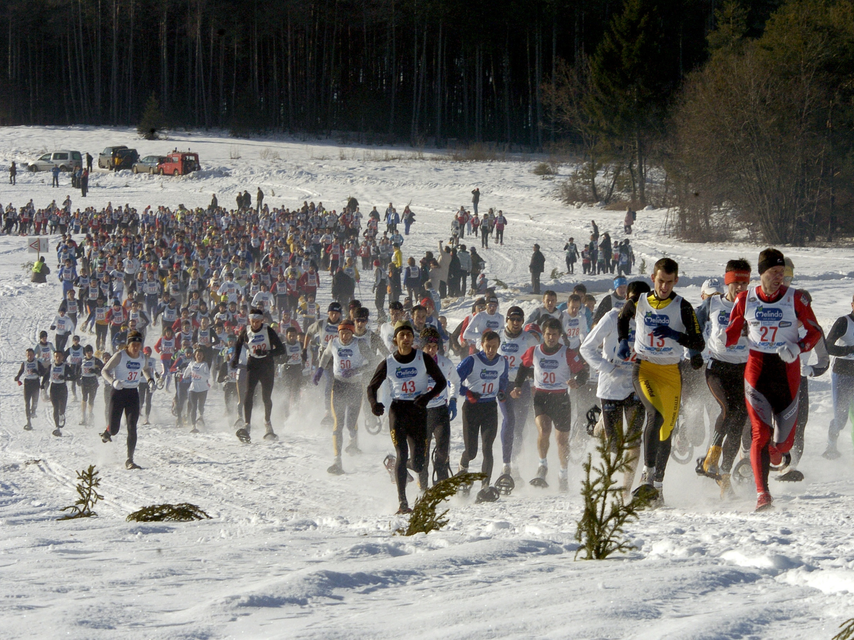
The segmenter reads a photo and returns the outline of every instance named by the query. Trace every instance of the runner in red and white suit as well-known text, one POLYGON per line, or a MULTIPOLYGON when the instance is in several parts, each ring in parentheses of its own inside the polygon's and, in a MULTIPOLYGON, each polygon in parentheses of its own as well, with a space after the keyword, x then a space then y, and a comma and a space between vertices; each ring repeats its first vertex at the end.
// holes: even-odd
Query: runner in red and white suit
POLYGON ((758 495, 757 511, 769 507, 772 501, 768 487, 768 477, 771 464, 778 465, 792 446, 796 431, 800 377, 800 353, 811 350, 821 338, 821 331, 807 298, 795 289, 783 286, 784 270, 784 256, 779 250, 769 248, 760 253, 759 260, 760 286, 741 292, 738 296, 726 332, 726 346, 736 345, 746 326, 749 350, 745 373, 745 394, 752 430, 751 459, 758 495), (805 337, 799 340, 798 327, 803 326, 806 331, 805 337))

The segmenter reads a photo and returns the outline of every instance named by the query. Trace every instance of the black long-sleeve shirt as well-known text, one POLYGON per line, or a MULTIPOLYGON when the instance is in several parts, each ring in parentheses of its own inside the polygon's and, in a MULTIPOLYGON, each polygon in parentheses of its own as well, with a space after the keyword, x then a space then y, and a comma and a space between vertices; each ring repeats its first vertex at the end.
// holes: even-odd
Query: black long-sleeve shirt
POLYGON ((833 372, 838 374, 849 375, 854 375, 854 360, 843 359, 844 356, 854 354, 854 346, 837 345, 836 341, 847 333, 849 320, 854 321, 854 313, 837 318, 826 338, 826 347, 828 354, 835 357, 833 365, 833 372))
MULTIPOLYGON (((268 326, 264 325, 263 329, 267 331, 270 345, 270 349, 264 357, 255 357, 251 356, 247 357, 247 363, 246 367, 247 371, 261 368, 266 366, 275 367, 275 359, 279 356, 284 355, 285 351, 284 347, 278 335, 268 326)), ((232 367, 237 369, 239 362, 241 350, 247 342, 248 338, 247 333, 247 329, 245 326, 239 334, 232 359, 232 367)))

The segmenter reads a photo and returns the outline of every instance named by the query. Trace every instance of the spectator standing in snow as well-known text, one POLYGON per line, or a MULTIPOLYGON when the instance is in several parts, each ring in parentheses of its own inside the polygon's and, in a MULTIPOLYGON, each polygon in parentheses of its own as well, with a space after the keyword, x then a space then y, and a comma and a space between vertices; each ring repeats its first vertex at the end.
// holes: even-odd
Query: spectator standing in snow
POLYGON ((52 175, 52 187, 59 187, 59 179, 58 181, 60 170, 58 166, 54 166, 51 171, 52 175))
POLYGON ((404 231, 404 235, 409 235, 410 227, 414 223, 415 219, 414 213, 411 210, 408 205, 404 209, 402 219, 405 227, 404 231))
POLYGON ((496 235, 495 238, 496 242, 503 247, 503 241, 504 229, 507 224, 507 221, 502 211, 499 209, 498 214, 495 218, 494 223, 494 227, 496 235))
POLYGON ((630 204, 627 208, 626 214, 624 220, 624 231, 627 235, 632 233, 632 226, 637 216, 636 212, 632 208, 630 204))
POLYGON ((532 291, 535 294, 540 294, 540 275, 545 271, 545 260, 544 255, 541 253, 539 244, 533 244, 533 252, 529 266, 529 269, 531 273, 532 291))
POLYGON ((16 183, 16 179, 17 169, 15 161, 12 161, 9 171, 10 177, 10 184, 15 185, 16 183))
POLYGON ((472 200, 474 216, 478 214, 478 207, 480 195, 479 188, 475 188, 472 192, 472 200))
POLYGON ((604 269, 600 269, 601 273, 609 272, 609 273, 613 272, 611 263, 612 251, 612 245, 609 233, 605 232, 602 236, 599 242, 599 263, 604 265, 604 269))
POLYGON ((579 257, 579 254, 577 246, 574 242, 574 238, 570 237, 568 242, 565 245, 564 250, 566 254, 566 265, 568 274, 574 274, 574 265, 579 257))
POLYGON ((457 257, 459 260, 460 266, 458 287, 459 295, 465 296, 467 290, 467 278, 472 269, 472 260, 471 255, 467 250, 466 245, 460 245, 458 250, 457 257))
POLYGON ((470 271, 471 277, 470 281, 473 289, 475 287, 478 277, 485 267, 485 263, 482 258, 477 252, 475 247, 472 247, 470 255, 471 265, 470 271))

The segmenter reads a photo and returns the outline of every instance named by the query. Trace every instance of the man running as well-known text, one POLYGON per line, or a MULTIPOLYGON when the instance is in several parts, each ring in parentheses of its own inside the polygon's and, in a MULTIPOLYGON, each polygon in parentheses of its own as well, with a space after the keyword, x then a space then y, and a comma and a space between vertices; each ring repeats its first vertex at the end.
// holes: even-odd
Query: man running
POLYGON ((854 298, 851 304, 852 312, 836 319, 826 339, 828 353, 834 357, 832 371, 833 418, 828 429, 828 442, 827 447, 822 456, 828 460, 838 459, 841 455, 837 448, 837 441, 839 434, 848 422, 850 404, 854 398, 854 298))
POLYGON ((631 318, 636 320, 634 351, 637 357, 633 370, 633 385, 646 409, 646 423, 644 431, 644 468, 641 485, 633 492, 634 496, 653 507, 663 506, 663 481, 671 447, 671 437, 679 413, 682 385, 679 365, 685 348, 700 352, 706 347, 692 305, 672 290, 678 282, 678 264, 670 258, 663 258, 655 263, 652 273, 653 290, 649 294, 640 296, 637 302, 627 301, 618 317, 619 359, 626 360, 630 359, 632 349, 629 343, 631 318))
POLYGON ((730 321, 730 316, 738 295, 749 287, 751 264, 743 258, 727 262, 724 279, 726 290, 724 295, 714 295, 705 299, 697 311, 698 323, 708 337, 709 359, 705 372, 707 385, 720 407, 720 412, 716 419, 710 446, 705 457, 698 460, 697 474, 712 477, 720 487, 722 499, 732 494, 730 475, 748 417, 745 399, 744 374, 749 352, 747 336, 740 336, 735 344, 728 346, 725 331, 730 321))
POLYGON ((247 383, 243 406, 244 412, 244 424, 236 432, 238 439, 247 444, 250 440, 251 420, 255 388, 260 382, 265 412, 265 440, 278 440, 271 423, 272 401, 272 393, 275 376, 275 360, 279 355, 284 355, 285 351, 280 339, 274 330, 265 324, 263 310, 254 307, 249 313, 249 326, 242 329, 238 337, 231 363, 233 368, 237 368, 240 362, 241 349, 246 348, 248 358, 246 363, 247 383))
POLYGON ((768 488, 768 477, 771 465, 780 465, 792 446, 796 434, 800 377, 800 354, 813 348, 821 337, 821 331, 806 296, 792 288, 784 286, 785 266, 784 255, 778 250, 769 247, 760 253, 758 267, 761 285, 739 294, 726 329, 726 346, 737 345, 743 331, 747 330, 749 353, 744 376, 745 395, 752 429, 751 462, 758 494, 757 511, 770 508, 773 501, 768 488), (806 330, 805 338, 799 339, 799 325, 806 330))
MULTIPOLYGON (((597 396, 601 402, 603 427, 612 453, 619 454, 620 445, 627 449, 629 463, 623 477, 623 498, 626 502, 629 498, 640 454, 640 438, 645 417, 645 408, 633 386, 632 373, 636 357, 633 350, 628 360, 619 359, 616 353, 619 345, 617 325, 620 309, 613 308, 604 314, 598 323, 586 337, 580 348, 580 353, 589 366, 598 372, 597 396)), ((643 281, 634 281, 627 286, 627 299, 636 304, 640 297, 650 292, 650 285, 643 281)), ((629 346, 634 345, 635 320, 631 319, 630 325, 629 346)))
POLYGON ((427 406, 431 400, 440 394, 447 384, 445 377, 433 358, 412 347, 415 335, 407 322, 397 322, 394 331, 394 344, 398 349, 380 363, 368 385, 368 398, 374 416, 383 416, 386 407, 377 400, 377 393, 381 385, 388 379, 392 400, 389 409, 389 430, 396 454, 394 474, 397 488, 399 504, 398 515, 412 512, 406 497, 407 465, 418 474, 426 463, 426 444, 427 406), (412 452, 412 465, 408 465, 410 448, 412 452), (435 386, 429 388, 431 377, 435 386))
POLYGON ((113 436, 118 434, 123 413, 126 420, 127 434, 127 452, 126 469, 140 469, 133 459, 137 440, 137 424, 140 413, 140 399, 138 388, 144 377, 149 386, 149 390, 153 390, 155 382, 145 365, 147 357, 142 352, 142 336, 138 331, 129 332, 126 348, 117 352, 102 369, 101 375, 112 388, 111 396, 108 404, 110 408, 107 428, 101 436, 103 443, 111 442, 113 436))
POLYGON ((572 421, 568 388, 576 388, 587 381, 589 371, 577 352, 560 343, 562 328, 560 321, 550 317, 543 323, 543 344, 529 348, 524 354, 510 396, 516 399, 521 398, 521 386, 528 377, 532 377, 534 381, 533 403, 536 423, 539 431, 537 443, 539 462, 537 476, 530 482, 534 486, 544 488, 549 486, 545 480, 548 470, 547 458, 552 428, 556 429, 560 469, 559 474, 559 491, 568 492, 569 437, 572 421))

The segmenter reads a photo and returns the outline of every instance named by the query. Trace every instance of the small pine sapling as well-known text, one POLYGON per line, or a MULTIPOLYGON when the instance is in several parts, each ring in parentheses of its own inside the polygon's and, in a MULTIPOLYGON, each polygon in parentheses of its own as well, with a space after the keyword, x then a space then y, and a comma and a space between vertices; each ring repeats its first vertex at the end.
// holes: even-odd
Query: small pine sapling
POLYGON ((71 513, 60 518, 57 520, 66 520, 78 518, 97 516, 97 513, 92 510, 95 504, 104 497, 96 491, 100 484, 100 479, 94 465, 90 465, 87 470, 77 472, 78 483, 76 489, 79 497, 75 504, 63 508, 62 511, 70 510, 71 513))
POLYGON ((470 485, 479 480, 483 480, 487 477, 482 473, 463 473, 448 478, 437 483, 426 491, 421 497, 417 499, 410 515, 409 523, 406 529, 398 529, 395 533, 406 536, 411 536, 417 533, 426 533, 443 528, 449 521, 444 517, 448 513, 447 509, 440 514, 436 512, 437 507, 448 498, 456 494, 462 486, 470 485))
POLYGON ((847 620, 840 625, 841 631, 832 638, 832 640, 850 640, 854 639, 854 618, 847 620))
POLYGON ((550 276, 552 280, 559 280, 564 274, 565 273, 559 271, 557 268, 553 268, 550 276))
POLYGON ((596 447, 601 461, 595 467, 589 453, 583 467, 586 476, 582 482, 582 493, 584 508, 581 520, 577 522, 576 540, 582 543, 575 555, 584 552, 584 559, 604 559, 616 552, 624 553, 634 549, 633 545, 624 539, 624 526, 628 521, 638 518, 638 512, 645 506, 644 502, 636 498, 627 502, 623 498, 623 486, 617 475, 634 472, 634 465, 640 433, 625 437, 622 428, 618 427, 611 438, 603 436, 596 447))
POLYGON ((182 503, 175 505, 166 503, 166 504, 148 506, 141 509, 128 515, 126 521, 145 522, 173 521, 184 522, 197 520, 210 519, 209 515, 197 506, 189 503, 182 503))

